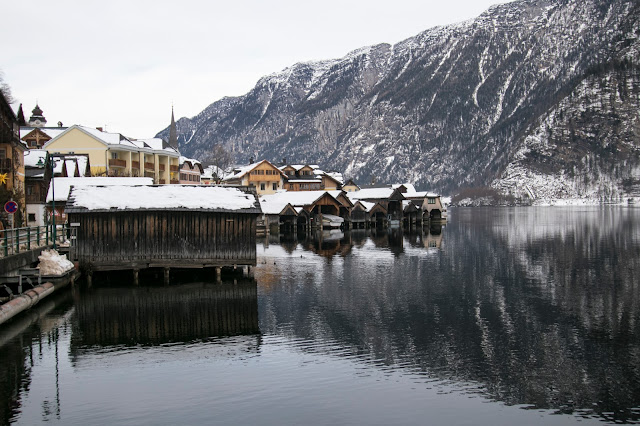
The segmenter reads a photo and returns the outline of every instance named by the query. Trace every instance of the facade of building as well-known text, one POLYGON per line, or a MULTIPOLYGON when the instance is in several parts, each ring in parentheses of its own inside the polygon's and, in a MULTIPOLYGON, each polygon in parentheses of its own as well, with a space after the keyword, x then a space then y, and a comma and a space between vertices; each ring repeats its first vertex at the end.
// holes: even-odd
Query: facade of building
POLYGON ((180 157, 179 178, 180 184, 202 184, 201 178, 204 173, 204 171, 200 162, 196 160, 190 159, 184 157, 180 157))
POLYGON ((321 190, 332 191, 342 189, 342 181, 341 174, 337 173, 327 173, 319 169, 318 165, 287 165, 279 168, 285 175, 284 189, 288 191, 314 191, 321 190))
POLYGON ((44 148, 50 153, 75 154, 88 154, 91 167, 91 176, 115 176, 150 177, 158 184, 179 183, 179 152, 174 148, 170 147, 161 139, 129 139, 118 133, 110 133, 97 129, 75 125, 68 128, 45 144, 44 148))
MULTIPOLYGON (((25 180, 24 160, 23 156, 26 149, 25 145, 19 140, 19 123, 16 115, 2 92, 0 90, 0 210, 0 214, 4 215, 4 206, 7 201, 15 201, 18 205, 18 209, 13 217, 14 221, 13 226, 22 225, 26 211, 24 184, 25 180)), ((5 225, 10 225, 6 219, 5 225)))
POLYGON ((223 183, 227 185, 233 185, 254 187, 258 195, 268 194, 272 194, 283 188, 284 182, 284 173, 277 167, 268 161, 264 160, 257 163, 253 163, 247 166, 236 168, 233 170, 233 174, 223 179, 223 183))

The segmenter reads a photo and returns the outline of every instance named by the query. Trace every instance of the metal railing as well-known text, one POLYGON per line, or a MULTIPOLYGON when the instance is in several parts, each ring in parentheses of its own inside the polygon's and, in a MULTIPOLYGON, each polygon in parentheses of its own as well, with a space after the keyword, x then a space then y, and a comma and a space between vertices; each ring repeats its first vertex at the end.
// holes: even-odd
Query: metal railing
MULTIPOLYGON (((12 228, 0 230, 0 256, 9 256, 40 247, 49 245, 54 243, 53 225, 47 226, 40 226, 17 228, 12 228)), ((69 238, 70 232, 66 224, 56 225, 56 244, 65 243, 69 238)))

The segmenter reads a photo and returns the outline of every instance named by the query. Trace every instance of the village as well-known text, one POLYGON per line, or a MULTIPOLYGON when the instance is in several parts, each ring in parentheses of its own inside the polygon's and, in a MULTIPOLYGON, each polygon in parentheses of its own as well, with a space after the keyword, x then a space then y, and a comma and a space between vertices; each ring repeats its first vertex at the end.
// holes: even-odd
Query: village
MULTIPOLYGON (((361 187, 352 180, 344 181, 341 173, 321 171, 317 165, 309 164, 277 164, 264 160, 222 170, 212 165, 205 169, 200 161, 180 156, 175 137, 175 122, 172 110, 171 121, 171 137, 168 142, 158 138, 138 139, 127 138, 121 134, 78 125, 66 127, 61 123, 53 127, 48 126, 42 110, 37 104, 27 122, 21 107, 16 116, 5 101, 3 122, 13 124, 2 132, 12 137, 4 137, 0 145, 0 164, 4 189, 17 206, 17 211, 12 215, 17 225, 24 227, 49 225, 52 210, 59 225, 67 222, 66 208, 71 188, 83 186, 190 185, 244 186, 252 189, 258 197, 263 212, 258 227, 263 232, 279 232, 280 228, 291 230, 336 227, 344 229, 393 226, 403 222, 407 226, 415 226, 425 221, 441 219, 445 211, 439 195, 426 192, 417 192, 411 184, 388 185, 375 187, 361 187)), ((2 217, 4 226, 8 227, 9 218, 6 212, 2 217)))
POLYGON ((135 139, 116 133, 80 125, 48 126, 42 109, 36 105, 27 121, 21 106, 16 114, 2 97, 2 138, 0 142, 0 175, 3 193, 2 231, 0 260, 22 258, 16 264, 4 263, 2 275, 7 282, 20 281, 19 294, 22 290, 22 271, 31 270, 37 259, 26 255, 30 252, 40 253, 43 247, 64 248, 80 271, 133 270, 136 283, 139 271, 149 268, 164 268, 166 281, 171 268, 215 268, 219 277, 222 268, 249 268, 256 265, 256 237, 285 233, 308 234, 321 230, 384 229, 400 227, 415 231, 446 220, 446 208, 438 194, 417 191, 410 183, 362 187, 349 178, 346 182, 340 172, 322 170, 315 164, 274 163, 264 159, 223 169, 181 156, 177 145, 174 116, 172 109, 169 142, 158 138, 135 139))

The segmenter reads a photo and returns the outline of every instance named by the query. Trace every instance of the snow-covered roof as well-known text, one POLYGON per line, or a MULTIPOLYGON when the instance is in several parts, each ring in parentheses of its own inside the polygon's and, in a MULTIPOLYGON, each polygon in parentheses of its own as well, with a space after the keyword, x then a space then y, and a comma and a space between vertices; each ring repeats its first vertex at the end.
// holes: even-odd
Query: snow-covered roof
POLYGON ((123 144, 129 146, 134 146, 134 144, 128 139, 118 133, 111 133, 100 130, 92 127, 88 127, 75 125, 68 129, 74 128, 78 128, 88 133, 107 144, 112 145, 119 145, 123 144))
POLYGON ((96 211, 149 210, 186 210, 211 210, 221 212, 254 213, 260 213, 260 206, 256 199, 255 194, 242 191, 237 188, 217 186, 177 185, 142 185, 130 186, 73 186, 67 207, 68 212, 96 211))
POLYGON ((402 186, 404 186, 407 190, 407 192, 410 192, 415 193, 416 191, 414 185, 409 183, 405 183, 401 184, 393 184, 390 186, 394 189, 396 189, 402 186))
POLYGON ((153 179, 146 177, 55 177, 51 182, 47 195, 46 202, 49 203, 53 201, 53 192, 55 192, 55 202, 66 202, 68 198, 70 189, 73 185, 75 187, 96 185, 111 186, 138 185, 149 185, 153 183, 153 179))
POLYGON ((441 195, 431 192, 426 191, 422 192, 407 192, 402 195, 406 198, 412 199, 419 198, 434 197, 438 197, 441 195))
POLYGON ((364 199, 389 199, 395 190, 394 188, 388 187, 382 187, 380 188, 369 188, 361 189, 356 191, 348 192, 347 195, 353 202, 364 199))
POLYGON ((144 148, 149 148, 154 151, 164 152, 167 153, 176 154, 177 150, 167 144, 160 138, 149 138, 147 139, 137 139, 132 141, 135 145, 144 148))
POLYGON ((189 162, 192 164, 201 164, 201 162, 195 159, 188 158, 184 156, 180 156, 179 159, 179 163, 182 164, 185 162, 189 162))
POLYGON ((338 190, 335 191, 279 191, 273 194, 262 195, 259 199, 262 207, 262 212, 266 214, 278 214, 289 204, 295 207, 299 207, 311 205, 327 193, 336 199, 343 191, 338 190))
POLYGON ((359 200, 357 202, 361 204, 365 209, 366 212, 370 212, 372 208, 376 205, 376 203, 359 200))
MULTIPOLYGON (((233 172, 231 175, 225 177, 223 180, 224 181, 232 180, 242 178, 246 174, 260 165, 264 163, 272 164, 266 160, 261 161, 257 162, 247 165, 234 167, 233 172)), ((275 166, 273 166, 275 169, 280 170, 275 166)))
POLYGON ((24 126, 20 128, 20 140, 26 136, 34 130, 38 129, 45 134, 51 138, 54 138, 65 131, 68 128, 64 127, 57 127, 53 128, 41 127, 36 127, 24 126))
POLYGON ((336 172, 323 172, 324 175, 328 176, 336 181, 341 185, 345 184, 344 183, 344 181, 342 173, 336 172))
POLYGON ((47 155, 47 151, 43 149, 32 149, 24 151, 24 163, 25 167, 40 168, 44 168, 47 155), (42 164, 40 165, 36 164, 41 160, 42 164))
POLYGON ((299 171, 304 168, 308 167, 314 170, 320 169, 318 165, 302 164, 288 164, 283 166, 279 167, 280 170, 282 170, 289 167, 294 169, 295 171, 299 171))

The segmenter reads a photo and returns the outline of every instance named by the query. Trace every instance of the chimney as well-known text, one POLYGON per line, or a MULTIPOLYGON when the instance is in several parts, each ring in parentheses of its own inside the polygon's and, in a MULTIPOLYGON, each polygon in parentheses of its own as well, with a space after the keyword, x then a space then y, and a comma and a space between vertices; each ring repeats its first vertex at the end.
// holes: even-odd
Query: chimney
POLYGON ((56 124, 58 124, 58 127, 63 127, 63 123, 60 121, 56 124))
POLYGON ((253 164, 254 163, 254 159, 255 158, 251 157, 249 163, 249 164, 253 164))
POLYGON ((103 128, 101 127, 96 127, 97 130, 101 132, 103 131, 103 128))

